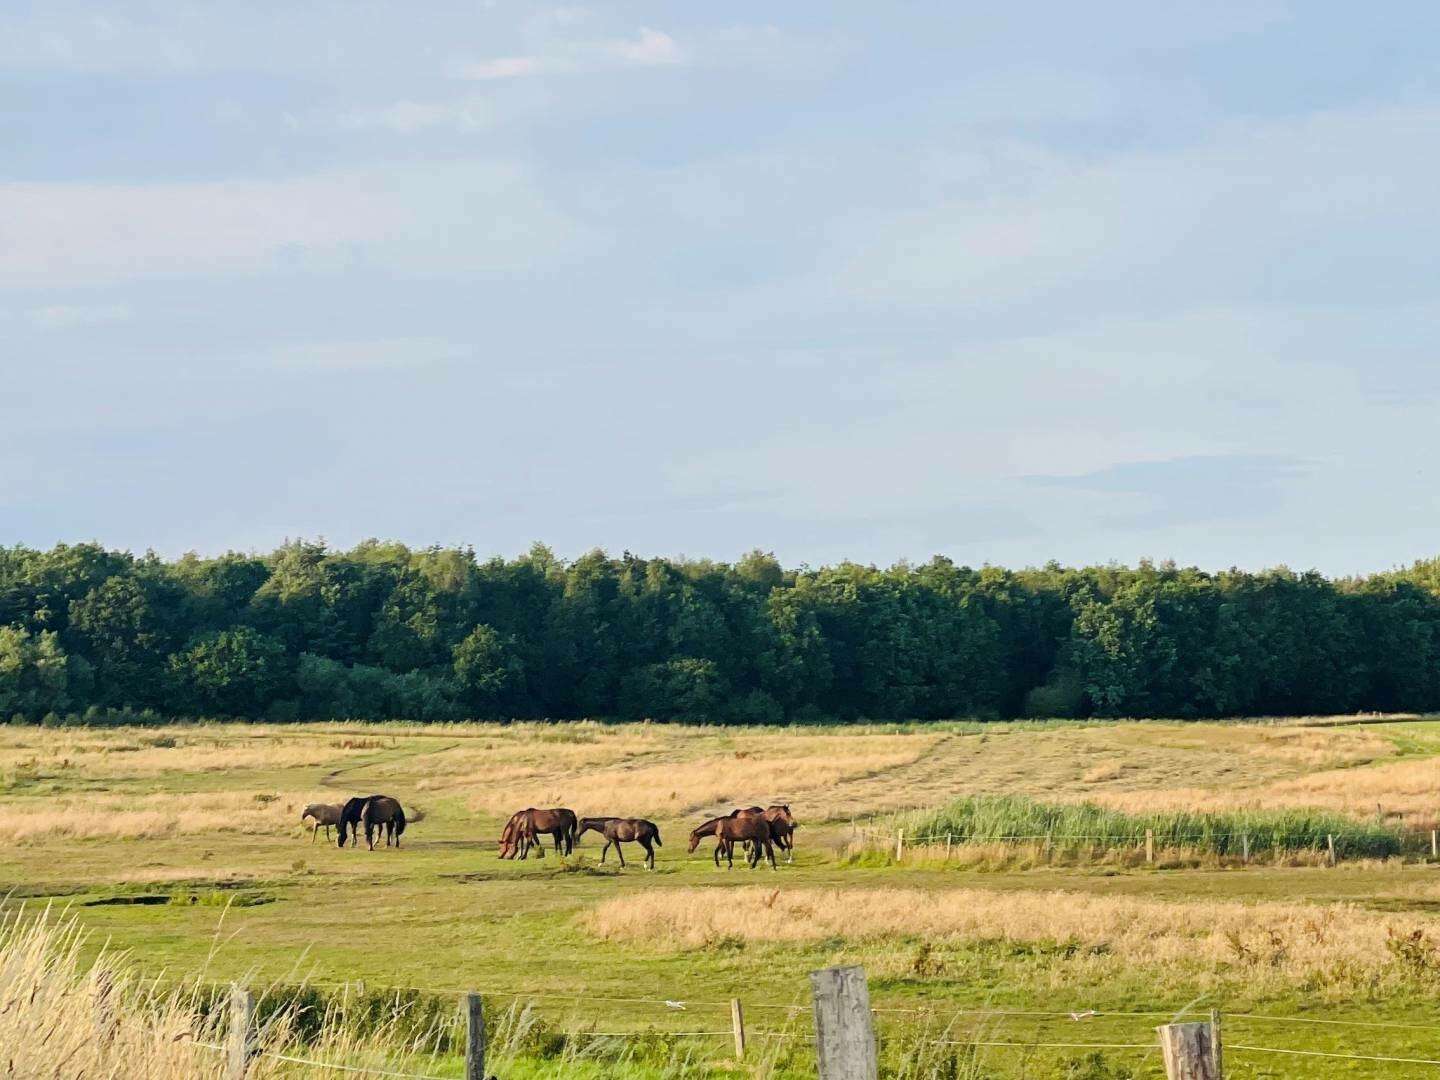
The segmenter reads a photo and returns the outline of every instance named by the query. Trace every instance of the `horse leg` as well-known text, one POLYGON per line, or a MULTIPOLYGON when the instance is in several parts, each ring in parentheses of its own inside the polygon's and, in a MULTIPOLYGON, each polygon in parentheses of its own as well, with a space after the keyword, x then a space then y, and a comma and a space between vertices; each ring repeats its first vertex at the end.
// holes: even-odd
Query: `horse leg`
POLYGON ((619 860, 619 864, 622 869, 625 867, 625 863, 622 845, 618 839, 614 842, 619 860))
MULTIPOLYGON (((319 827, 318 824, 312 829, 312 845, 315 841, 315 839, 318 834, 319 827)), ((328 837, 328 829, 327 831, 327 839, 328 837)))
POLYGON ((610 845, 610 841, 607 839, 603 848, 600 861, 602 865, 605 863, 610 845))
POLYGON ((778 870, 775 857, 773 845, 767 838, 764 842, 765 852, 768 858, 772 870, 778 870))
POLYGON ((645 862, 648 869, 653 871, 655 864, 655 856, 652 844, 649 839, 643 839, 639 841, 646 852, 645 862))
POLYGON ((717 839, 717 843, 713 853, 714 868, 718 869, 719 867, 721 850, 724 846, 724 841, 717 839))

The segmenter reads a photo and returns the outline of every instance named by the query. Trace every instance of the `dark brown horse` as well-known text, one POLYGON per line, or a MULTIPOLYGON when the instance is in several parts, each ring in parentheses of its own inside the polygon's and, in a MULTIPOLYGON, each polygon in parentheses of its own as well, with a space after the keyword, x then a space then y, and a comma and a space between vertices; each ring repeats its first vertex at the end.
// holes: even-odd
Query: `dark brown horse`
POLYGON ((578 822, 575 813, 567 808, 536 809, 532 807, 512 815, 501 836, 501 858, 514 858, 517 854, 522 861, 527 858, 532 847, 540 858, 544 858, 544 849, 538 837, 545 835, 552 836, 555 852, 567 855, 572 854, 578 822))
POLYGON ((646 852, 645 864, 653 871, 655 864, 654 846, 663 846, 657 825, 647 820, 612 817, 588 817, 580 819, 576 836, 576 841, 587 831, 594 830, 606 840, 600 861, 603 865, 610 846, 615 845, 622 869, 625 865, 621 842, 638 842, 646 852))
POLYGON ((400 846, 400 838, 406 827, 405 813, 397 799, 383 795, 374 795, 367 797, 356 797, 347 801, 342 808, 338 825, 338 846, 345 847, 348 829, 353 844, 358 844, 360 828, 363 824, 367 846, 374 851, 375 830, 380 828, 385 838, 386 846, 400 846))
POLYGON ((739 811, 729 816, 717 819, 715 836, 724 847, 728 867, 733 869, 733 848, 736 843, 749 843, 749 865, 752 870, 758 863, 763 851, 773 869, 777 869, 772 840, 771 824, 765 819, 763 810, 758 813, 739 811))

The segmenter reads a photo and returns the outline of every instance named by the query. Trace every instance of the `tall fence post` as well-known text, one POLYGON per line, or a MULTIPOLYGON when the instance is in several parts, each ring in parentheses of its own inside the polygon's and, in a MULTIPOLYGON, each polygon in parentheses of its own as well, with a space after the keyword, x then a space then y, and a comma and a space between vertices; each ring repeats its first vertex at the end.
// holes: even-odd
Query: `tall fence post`
POLYGON ((1430 836, 1431 840, 1431 859, 1440 858, 1440 830, 1431 830, 1430 836))
POLYGON ((1215 1063, 1217 1075, 1223 1075, 1223 1039, 1219 1009, 1211 1009, 1210 1014, 1210 1022, 1212 1027, 1215 1063))
POLYGON ((740 999, 731 999, 731 1012, 735 1054, 738 1062, 744 1059, 746 1048, 746 1038, 742 1005, 740 999))
POLYGON ((228 1037, 227 1080, 246 1080, 251 1059, 254 1054, 254 1021, 255 999, 249 991, 235 984, 232 988, 230 1003, 230 1023, 228 1037))
POLYGON ((1218 1034, 1212 1022, 1198 1022, 1165 1025, 1157 1028, 1163 1056, 1167 1080, 1222 1080, 1218 1034))
POLYGON ((1242 861, 1248 865, 1250 857, 1250 850, 1248 833, 1241 833, 1242 855, 1242 861))
POLYGON ((462 1003, 465 1019, 466 1033, 465 1080, 485 1080, 485 1030, 481 995, 473 991, 466 994, 462 1003))
POLYGON ((1146 863, 1154 863, 1154 830, 1147 827, 1145 835, 1145 841, 1146 863))
POLYGON ((947 832, 946 837, 945 858, 947 863, 951 856, 952 838, 952 834, 948 833, 947 832))
POLYGON ((862 966, 828 968, 811 973, 818 1072, 820 1080, 878 1080, 877 1053, 866 978, 862 966))
POLYGON ((897 862, 902 860, 904 851, 904 830, 900 828, 897 832, 895 857, 897 862))
POLYGON ((1336 854, 1335 840, 1333 834, 1327 834, 1328 862, 1330 866, 1335 866, 1337 861, 1336 854))

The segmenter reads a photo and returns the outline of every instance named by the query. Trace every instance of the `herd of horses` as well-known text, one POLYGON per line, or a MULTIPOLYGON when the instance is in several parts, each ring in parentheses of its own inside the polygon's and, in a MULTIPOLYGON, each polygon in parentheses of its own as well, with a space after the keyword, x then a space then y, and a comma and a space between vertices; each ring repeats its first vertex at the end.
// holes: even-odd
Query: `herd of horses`
MULTIPOLYGON (((527 860, 531 851, 544 858, 543 837, 550 837, 556 853, 569 855, 585 832, 594 831, 605 841, 600 860, 603 865, 611 847, 615 847, 621 868, 626 866, 622 843, 637 843, 644 851, 646 869, 655 869, 655 847, 663 846, 657 825, 645 819, 602 816, 579 818, 570 808, 530 808, 515 812, 503 828, 499 842, 499 858, 527 860)), ((794 833, 798 825, 788 805, 777 804, 764 808, 755 806, 737 809, 726 815, 705 821, 690 833, 688 852, 693 853, 705 837, 715 837, 713 860, 718 869, 722 855, 732 869, 735 846, 740 845, 747 853, 751 870, 764 858, 777 870, 775 847, 779 847, 793 863, 794 833)), ((312 843, 322 826, 329 838, 331 826, 337 829, 339 846, 358 845, 361 828, 370 851, 382 837, 386 846, 398 846, 406 827, 405 812, 397 799, 383 795, 350 798, 345 804, 309 804, 302 813, 302 823, 311 823, 312 843)))
POLYGON ((344 804, 308 804, 302 813, 302 824, 308 821, 312 823, 312 844, 321 827, 325 828, 328 839, 332 825, 338 830, 338 847, 346 847, 347 833, 352 845, 358 845, 360 831, 363 827, 366 842, 370 850, 374 850, 376 838, 382 836, 386 845, 400 847, 400 839, 406 828, 406 815, 398 800, 384 794, 349 798, 344 804))
MULTIPOLYGON (((538 809, 531 807, 513 814, 501 832, 499 858, 525 860, 533 849, 539 858, 544 856, 543 837, 550 836, 555 852, 568 855, 583 834, 593 830, 605 841, 600 860, 603 865, 612 845, 615 849, 622 869, 625 865, 622 843, 638 843, 645 852, 645 866, 655 868, 655 846, 663 846, 657 825, 647 819, 614 817, 579 817, 569 808, 538 809)), ((754 869, 763 856, 776 869, 774 849, 778 846, 793 863, 793 838, 797 824, 788 805, 778 804, 765 808, 756 806, 738 809, 725 816, 709 819, 690 833, 688 852, 693 853, 704 838, 714 836, 717 842, 712 856, 717 867, 722 853, 732 868, 735 845, 740 844, 748 851, 750 868, 754 869)))

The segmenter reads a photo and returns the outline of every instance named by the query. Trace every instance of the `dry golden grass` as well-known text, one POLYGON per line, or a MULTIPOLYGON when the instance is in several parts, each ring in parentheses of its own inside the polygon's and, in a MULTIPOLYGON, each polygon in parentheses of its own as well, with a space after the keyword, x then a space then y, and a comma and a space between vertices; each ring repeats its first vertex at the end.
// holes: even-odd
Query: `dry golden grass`
POLYGON ((1229 790, 1183 787, 1168 790, 1100 793, 1093 800, 1126 811, 1274 809, 1308 807, 1339 811, 1362 817, 1382 817, 1412 828, 1429 829, 1440 823, 1440 758, 1420 758, 1358 768, 1334 769, 1282 780, 1258 787, 1229 790))
POLYGON ((782 736, 754 740, 753 747, 689 759, 601 768, 587 767, 568 773, 528 766, 488 769, 483 788, 471 794, 467 804, 473 809, 499 814, 527 805, 569 805, 583 815, 600 813, 670 816, 745 803, 803 802, 812 818, 828 817, 837 785, 913 765, 935 741, 927 736, 873 736, 860 738, 814 734, 808 737, 782 736))
POLYGON ((105 795, 70 796, 10 802, 5 808, 5 831, 9 841, 26 844, 55 839, 154 839, 180 835, 219 832, 263 834, 301 830, 299 815, 306 801, 324 801, 270 792, 221 792, 211 793, 156 794, 141 796, 105 795))
MULTIPOLYGON (((7 1077, 94 1080, 143 1077, 147 1080, 190 1080, 227 1077, 224 1010, 206 1013, 195 988, 158 989, 158 984, 138 979, 117 956, 104 950, 88 964, 81 960, 85 939, 73 920, 55 921, 48 911, 32 917, 13 908, 0 913, 0 1074, 7 1077)), ((348 1074, 363 1077, 434 1072, 434 1061, 423 1054, 433 1032, 403 1035, 397 1031, 398 1013, 362 1034, 346 1023, 342 1010, 331 1008, 321 1018, 320 1030, 303 1046, 296 1046, 291 1014, 279 1011, 257 1026, 254 1037, 257 1052, 245 1073, 250 1080, 333 1077, 334 1069, 282 1060, 276 1054, 344 1065, 348 1074)))
POLYGON ((1440 922, 1421 916, 1384 916, 1350 905, 1163 901, 1062 891, 998 892, 963 888, 932 890, 892 888, 694 888, 653 890, 604 901, 581 919, 586 930, 601 939, 695 949, 732 941, 805 943, 838 939, 855 946, 895 944, 915 937, 934 944, 987 942, 1059 946, 1051 971, 1059 982, 1077 970, 1142 965, 1155 973, 1168 969, 1183 977, 1236 975, 1287 985, 1297 982, 1339 989, 1440 972, 1440 922), (1407 939, 1416 943, 1408 957, 1394 943, 1407 939))
POLYGON ((0 775, 31 777, 124 779, 162 776, 166 774, 313 767, 338 764, 376 753, 393 744, 391 738, 362 738, 340 735, 307 735, 279 737, 272 728, 206 727, 196 728, 120 729, 100 732, 26 729, 0 743, 0 775))

